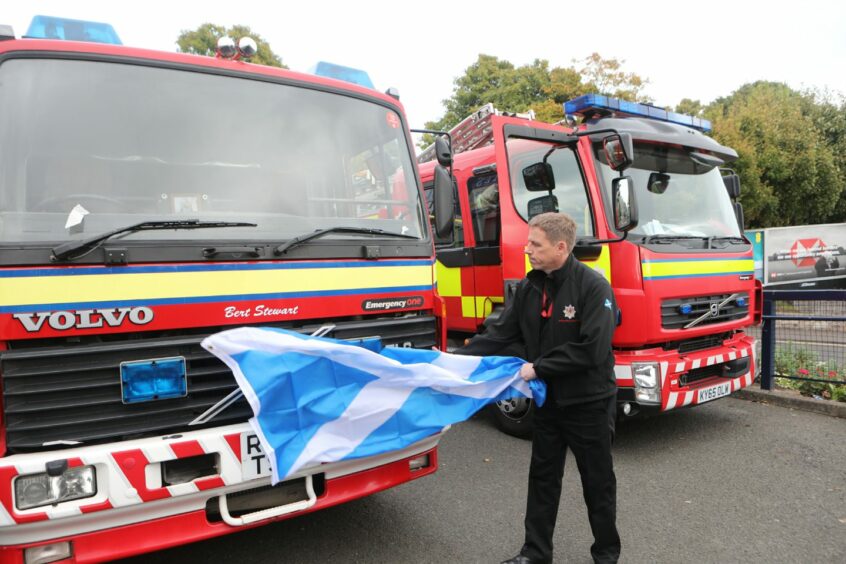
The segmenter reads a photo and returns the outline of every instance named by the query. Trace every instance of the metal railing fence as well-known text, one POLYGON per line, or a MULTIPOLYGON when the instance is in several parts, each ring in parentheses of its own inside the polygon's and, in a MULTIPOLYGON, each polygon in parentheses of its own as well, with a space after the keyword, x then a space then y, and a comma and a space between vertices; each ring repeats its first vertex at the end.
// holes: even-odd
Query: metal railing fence
POLYGON ((797 380, 835 384, 846 384, 846 290, 770 290, 764 289, 763 322, 761 329, 761 389, 772 390, 775 377, 797 380))

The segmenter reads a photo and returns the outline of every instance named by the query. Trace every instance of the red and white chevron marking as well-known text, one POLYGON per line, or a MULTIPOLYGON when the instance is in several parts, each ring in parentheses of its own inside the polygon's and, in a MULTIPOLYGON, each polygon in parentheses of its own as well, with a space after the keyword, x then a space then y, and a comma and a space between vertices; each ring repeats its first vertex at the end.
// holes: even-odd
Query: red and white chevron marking
POLYGON ((232 485, 242 482, 240 433, 252 431, 247 423, 225 428, 225 434, 217 429, 188 433, 173 439, 158 437, 105 445, 96 445, 56 452, 15 455, 0 461, 0 527, 79 515, 107 509, 129 506, 160 499, 189 495, 200 491, 232 485), (16 476, 43 473, 47 461, 66 458, 70 467, 93 465, 97 475, 98 493, 94 497, 50 506, 20 511, 14 508, 13 480, 16 476), (219 459, 220 474, 196 479, 190 482, 169 486, 162 486, 160 467, 150 464, 216 452, 219 459))
MULTIPOLYGON (((699 359, 675 363, 674 371, 677 375, 688 371, 717 364, 720 364, 741 358, 752 356, 752 362, 747 373, 727 381, 731 384, 730 392, 732 393, 751 384, 753 380, 753 374, 755 363, 754 345, 748 348, 735 352, 711 356, 704 359, 699 359)), ((697 389, 686 391, 671 391, 667 394, 661 410, 666 411, 680 407, 697 404, 697 389)))

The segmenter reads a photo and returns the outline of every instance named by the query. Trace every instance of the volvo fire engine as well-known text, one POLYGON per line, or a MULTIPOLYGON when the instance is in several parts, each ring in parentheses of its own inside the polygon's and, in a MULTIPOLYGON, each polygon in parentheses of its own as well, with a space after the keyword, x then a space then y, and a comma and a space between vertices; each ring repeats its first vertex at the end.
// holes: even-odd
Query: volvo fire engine
MULTIPOLYGON (((348 340, 379 337, 386 346, 430 348, 443 345, 442 303, 434 290, 434 250, 404 111, 397 96, 339 80, 249 64, 255 42, 222 40, 218 58, 144 50, 117 45, 112 27, 41 17, 24 40, 0 26, 0 414, 0 562, 89 562, 115 559, 237 531, 346 502, 436 472, 439 433, 397 452, 307 468, 272 488, 268 462, 248 421, 253 413, 239 392, 230 369, 199 346, 204 336, 239 325, 271 326, 348 340)), ((450 226, 451 192, 447 183, 437 204, 450 226)))
MULTIPOLYGON (((754 341, 743 329, 761 321, 761 285, 755 278, 751 244, 743 237, 742 224, 738 177, 723 166, 737 158, 736 152, 703 134, 711 125, 705 120, 599 95, 586 95, 565 104, 566 115, 582 117, 581 125, 554 125, 499 112, 489 103, 449 131, 454 155, 438 155, 440 164, 452 164, 456 192, 454 232, 436 242, 438 291, 446 302, 448 325, 454 344, 482 329, 486 320, 500 313, 516 285, 530 268, 523 251, 528 233, 528 219, 541 212, 560 211, 573 216, 578 228, 574 255, 603 274, 611 282, 620 311, 614 338, 619 411, 626 416, 671 410, 715 400, 751 384, 755 372, 754 341)), ((533 407, 529 399, 501 402, 494 411, 498 425, 507 432, 525 436, 530 432, 533 407)), ((433 172, 439 165, 432 162, 420 165, 425 188, 432 185, 433 172)), ((421 162, 435 154, 421 153, 421 162)))

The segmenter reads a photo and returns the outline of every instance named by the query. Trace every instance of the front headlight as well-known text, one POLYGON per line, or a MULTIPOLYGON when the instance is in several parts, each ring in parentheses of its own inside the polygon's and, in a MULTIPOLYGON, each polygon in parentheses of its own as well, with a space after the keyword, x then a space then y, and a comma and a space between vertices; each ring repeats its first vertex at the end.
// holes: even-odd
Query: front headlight
POLYGON ((660 404, 661 393, 660 386, 660 366, 656 363, 633 363, 631 366, 632 373, 635 385, 635 395, 637 402, 646 403, 660 404))
POLYGON ((15 505, 19 510, 23 510, 78 499, 94 496, 97 492, 96 483, 96 474, 94 465, 66 469, 61 475, 52 476, 47 473, 31 474, 17 477, 14 484, 15 496, 15 505))

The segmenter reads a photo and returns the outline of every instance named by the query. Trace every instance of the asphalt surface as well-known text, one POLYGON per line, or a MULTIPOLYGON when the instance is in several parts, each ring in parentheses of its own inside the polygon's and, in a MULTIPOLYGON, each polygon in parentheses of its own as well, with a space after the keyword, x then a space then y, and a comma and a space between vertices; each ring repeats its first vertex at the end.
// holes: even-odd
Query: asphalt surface
MULTIPOLYGON (((618 482, 618 522, 623 544, 622 562, 665 563, 838 563, 846 561, 846 419, 728 397, 706 405, 650 419, 630 421, 619 426, 614 455, 618 482)), ((484 413, 451 429, 441 442, 439 471, 433 475, 359 501, 297 518, 195 544, 125 560, 125 564, 180 562, 259 563, 362 562, 419 563, 452 562, 467 563, 498 562, 515 554, 521 542, 530 443, 500 434, 484 413)), ((555 562, 589 563, 590 534, 574 461, 569 457, 556 535, 555 562)))

